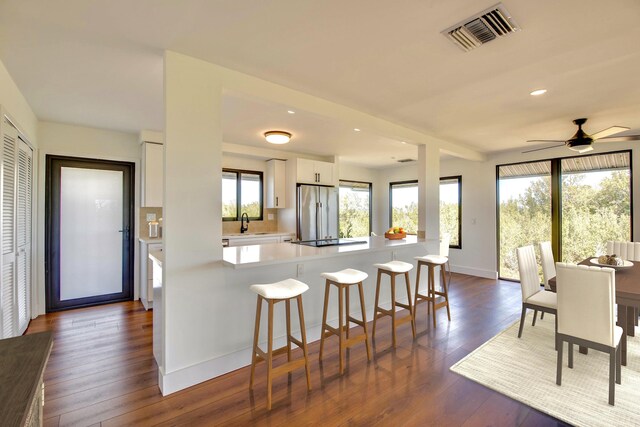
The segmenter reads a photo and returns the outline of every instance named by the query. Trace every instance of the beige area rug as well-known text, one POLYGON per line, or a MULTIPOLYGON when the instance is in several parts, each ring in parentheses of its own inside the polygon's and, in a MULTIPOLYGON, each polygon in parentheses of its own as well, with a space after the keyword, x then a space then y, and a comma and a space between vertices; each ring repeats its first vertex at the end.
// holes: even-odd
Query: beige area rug
POLYGON ((625 426, 640 425, 640 337, 630 337, 628 341, 628 365, 622 367, 622 385, 616 385, 615 406, 608 405, 608 379, 609 359, 607 354, 590 350, 588 355, 580 354, 574 345, 574 369, 568 369, 568 350, 565 342, 562 385, 556 386, 556 353, 554 349, 554 316, 546 314, 544 320, 538 319, 535 327, 531 327, 532 313, 528 316, 521 340, 517 337, 519 321, 514 324, 482 345, 449 369, 487 387, 568 423, 579 426, 625 426))

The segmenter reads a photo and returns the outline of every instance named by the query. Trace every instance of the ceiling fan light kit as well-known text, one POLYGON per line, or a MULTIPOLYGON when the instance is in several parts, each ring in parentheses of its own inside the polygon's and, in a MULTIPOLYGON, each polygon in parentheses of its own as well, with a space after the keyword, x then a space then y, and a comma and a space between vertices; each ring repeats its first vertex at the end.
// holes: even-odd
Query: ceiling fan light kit
POLYGON ((292 134, 288 132, 284 131, 269 131, 264 133, 264 138, 265 136, 266 141, 272 144, 285 144, 289 142, 291 138, 292 134))

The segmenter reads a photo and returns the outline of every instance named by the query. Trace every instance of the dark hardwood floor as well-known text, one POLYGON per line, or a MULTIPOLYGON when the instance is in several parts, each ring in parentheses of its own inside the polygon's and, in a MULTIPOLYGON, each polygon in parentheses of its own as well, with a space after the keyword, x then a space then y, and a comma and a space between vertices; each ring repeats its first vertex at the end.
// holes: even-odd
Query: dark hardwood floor
POLYGON ((337 339, 328 339, 323 363, 318 362, 319 342, 309 344, 313 391, 307 392, 303 369, 274 380, 272 411, 266 411, 266 373, 264 364, 257 365, 255 391, 248 390, 249 368, 241 369, 163 398, 157 386, 157 369, 152 353, 152 311, 146 312, 139 302, 128 302, 56 313, 40 317, 32 321, 27 333, 49 330, 54 332, 54 346, 45 374, 45 426, 202 425, 403 425, 525 426, 562 425, 557 420, 449 371, 449 367, 517 319, 521 305, 520 284, 454 274, 450 291, 452 322, 447 322, 445 310, 438 311, 438 326, 434 329, 427 319, 426 304, 419 305, 417 316, 418 337, 414 342, 409 323, 399 326, 397 349, 391 349, 390 321, 387 317, 378 322, 372 362, 367 363, 365 347, 357 346, 348 351, 345 375, 338 375, 337 339))

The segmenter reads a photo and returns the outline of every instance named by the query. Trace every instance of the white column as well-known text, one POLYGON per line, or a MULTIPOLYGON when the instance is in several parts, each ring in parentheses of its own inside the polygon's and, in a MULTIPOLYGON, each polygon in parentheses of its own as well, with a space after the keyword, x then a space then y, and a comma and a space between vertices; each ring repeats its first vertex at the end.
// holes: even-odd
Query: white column
POLYGON ((439 147, 428 145, 419 145, 418 151, 418 236, 423 238, 434 239, 439 239, 439 180, 440 170, 439 147))
POLYGON ((214 352, 214 341, 210 335, 211 325, 206 323, 209 317, 207 313, 211 306, 211 292, 216 283, 224 280, 219 271, 216 275, 215 261, 222 259, 221 181, 222 132, 220 111, 221 107, 222 87, 214 68, 205 62, 169 51, 165 55, 164 88, 165 94, 164 195, 163 221, 164 225, 163 301, 164 315, 165 363, 164 370, 166 374, 211 358, 214 352))

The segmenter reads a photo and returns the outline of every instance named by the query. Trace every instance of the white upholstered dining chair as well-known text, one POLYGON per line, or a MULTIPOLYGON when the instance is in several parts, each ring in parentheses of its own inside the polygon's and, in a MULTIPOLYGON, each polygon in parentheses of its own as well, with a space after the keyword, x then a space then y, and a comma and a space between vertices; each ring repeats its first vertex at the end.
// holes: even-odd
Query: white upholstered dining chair
POLYGON ((544 281, 543 285, 546 290, 551 290, 549 283, 550 279, 556 276, 555 263, 551 246, 551 242, 546 241, 544 242, 540 242, 539 245, 543 275, 543 279, 544 281))
MULTIPOLYGON (((527 308, 556 315, 557 298, 555 293, 540 288, 540 283, 536 258, 534 248, 531 244, 523 247, 517 248, 517 254, 522 295, 522 310, 518 338, 522 335, 527 308)), ((535 316, 534 318, 533 326, 535 326, 535 316)))
POLYGON ((573 344, 608 353, 610 361, 609 366, 609 404, 614 406, 615 390, 615 382, 621 384, 621 353, 619 344, 623 333, 623 329, 615 325, 615 270, 608 268, 603 268, 561 263, 557 263, 556 289, 557 293, 557 330, 556 334, 557 346, 557 374, 556 383, 561 386, 564 341, 568 342, 568 367, 573 369, 573 344))
POLYGON ((614 254, 625 260, 636 261, 640 261, 640 242, 612 241, 606 241, 606 252, 609 256, 614 254))

